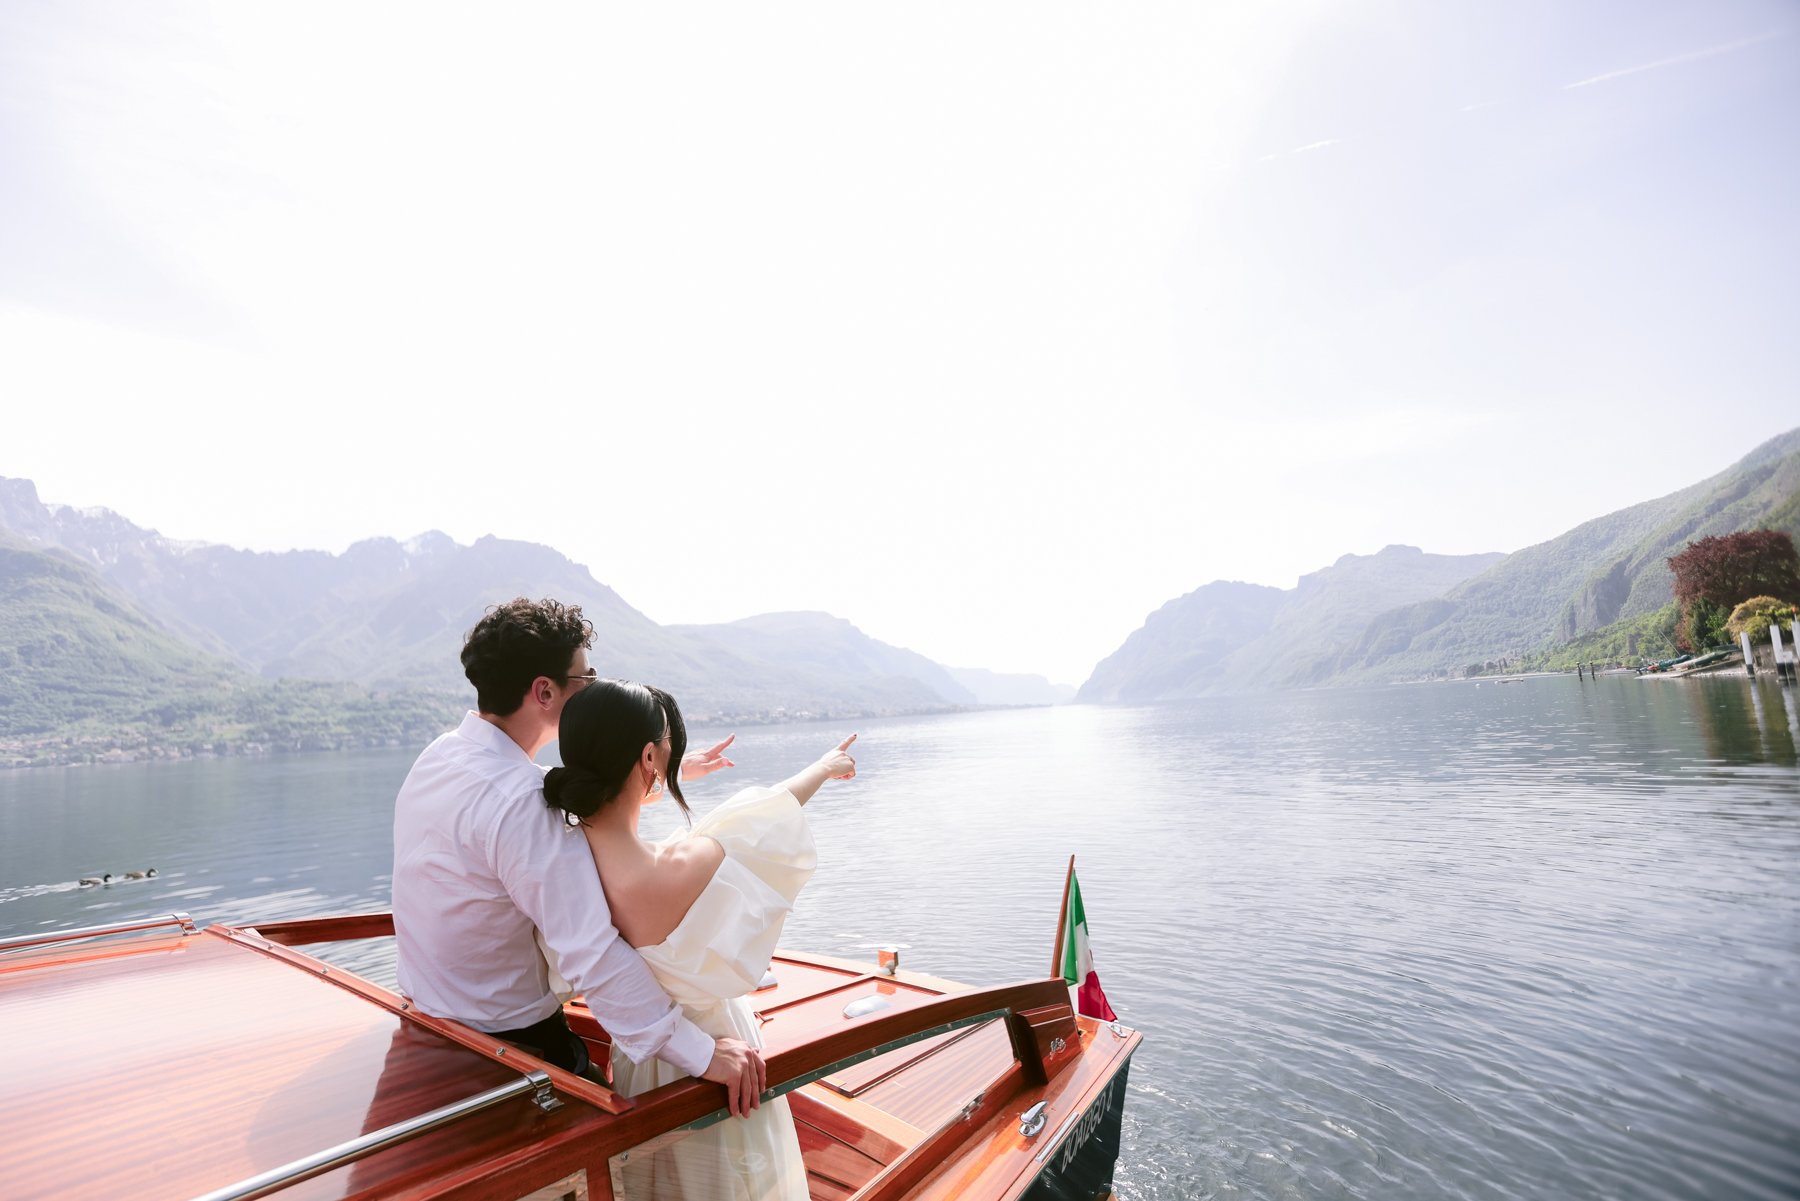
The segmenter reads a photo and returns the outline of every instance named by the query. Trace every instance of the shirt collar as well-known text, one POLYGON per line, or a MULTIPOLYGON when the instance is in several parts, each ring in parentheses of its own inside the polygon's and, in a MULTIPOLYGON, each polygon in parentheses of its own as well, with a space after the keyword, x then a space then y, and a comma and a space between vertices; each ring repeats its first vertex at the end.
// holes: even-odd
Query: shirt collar
POLYGON ((535 762, 504 730, 485 720, 475 711, 468 711, 457 731, 458 735, 495 754, 529 763, 535 762))

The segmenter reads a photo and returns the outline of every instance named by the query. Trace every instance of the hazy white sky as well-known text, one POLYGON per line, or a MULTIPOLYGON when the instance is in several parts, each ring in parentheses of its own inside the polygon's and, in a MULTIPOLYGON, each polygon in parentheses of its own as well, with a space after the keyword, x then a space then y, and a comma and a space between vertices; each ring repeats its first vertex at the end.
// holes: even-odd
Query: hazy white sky
POLYGON ((464 543, 488 532, 557 546, 657 621, 718 621, 777 609, 822 608, 941 661, 1080 680, 1160 603, 1218 577, 1291 587, 1300 573, 1398 541, 1445 553, 1519 549, 1596 515, 1691 484, 1800 420, 1800 6, 1784 0, 917 5, 178 5, 12 3, 0 10, 0 474, 33 478, 46 501, 111 507, 170 536, 275 550, 442 529, 464 543))

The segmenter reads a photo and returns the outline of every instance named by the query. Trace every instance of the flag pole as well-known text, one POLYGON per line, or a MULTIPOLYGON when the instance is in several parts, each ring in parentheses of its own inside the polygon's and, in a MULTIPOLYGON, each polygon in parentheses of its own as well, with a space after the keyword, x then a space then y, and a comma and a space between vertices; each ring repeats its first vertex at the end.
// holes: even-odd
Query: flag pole
POLYGON ((1051 975, 1060 979, 1062 975, 1063 942, 1066 925, 1070 887, 1072 881, 1075 856, 1071 854, 1065 881, 1060 908, 1054 948, 1051 975))

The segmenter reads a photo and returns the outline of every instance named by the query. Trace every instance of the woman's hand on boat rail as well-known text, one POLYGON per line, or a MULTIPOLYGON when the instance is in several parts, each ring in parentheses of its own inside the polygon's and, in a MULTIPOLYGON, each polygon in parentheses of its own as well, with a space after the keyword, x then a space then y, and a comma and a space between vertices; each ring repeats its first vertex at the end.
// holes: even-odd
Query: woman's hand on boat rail
POLYGON ((744 1117, 761 1104, 761 1094, 766 1086, 766 1065, 756 1049, 737 1039, 721 1038, 716 1041, 714 1054, 703 1076, 706 1080, 724 1084, 728 1087, 729 1109, 733 1116, 744 1117))

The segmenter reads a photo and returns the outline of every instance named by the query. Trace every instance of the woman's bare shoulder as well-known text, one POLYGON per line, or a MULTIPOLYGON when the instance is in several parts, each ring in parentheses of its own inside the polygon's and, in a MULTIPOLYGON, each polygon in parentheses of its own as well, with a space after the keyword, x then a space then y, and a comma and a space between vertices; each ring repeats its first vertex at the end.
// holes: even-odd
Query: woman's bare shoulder
POLYGON ((671 935, 706 888, 724 857, 723 847, 710 837, 692 837, 658 847, 648 869, 635 877, 624 906, 614 906, 615 923, 633 946, 644 947, 660 944, 671 935))
POLYGON ((698 897, 723 861, 724 852, 720 843, 708 836, 691 836, 660 848, 658 873, 667 886, 686 898, 688 904, 698 897))

